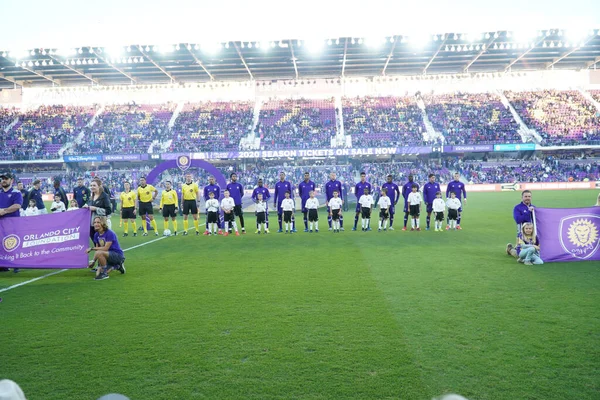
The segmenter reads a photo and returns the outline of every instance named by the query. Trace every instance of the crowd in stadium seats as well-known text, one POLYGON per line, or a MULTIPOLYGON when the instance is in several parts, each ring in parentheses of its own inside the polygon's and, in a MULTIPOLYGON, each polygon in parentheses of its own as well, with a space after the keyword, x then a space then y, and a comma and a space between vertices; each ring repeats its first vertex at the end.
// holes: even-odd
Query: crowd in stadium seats
POLYGON ((251 132, 253 121, 253 102, 208 102, 196 104, 186 104, 178 117, 172 130, 173 140, 169 150, 173 152, 208 151, 225 151, 238 150, 241 138, 251 132))
POLYGON ((356 148, 396 146, 414 146, 423 145, 424 141, 423 136, 425 129, 422 112, 417 105, 415 99, 407 97, 367 97, 342 98, 344 130, 346 135, 352 135, 352 146, 356 148))
POLYGON ((503 143, 518 143, 523 142, 518 132, 519 127, 510 112, 501 102, 497 95, 489 93, 470 94, 456 93, 457 94, 436 95, 424 96, 427 115, 435 129, 444 135, 445 143, 451 145, 478 144, 503 143))
POLYGON ((0 146, 9 150, 0 157, 4 159, 13 159, 22 160, 56 158, 59 150, 66 144, 74 140, 79 132, 83 129, 95 113, 94 107, 70 107, 59 105, 44 106, 25 112, 9 112, 3 115, 1 124, 7 124, 0 131, 0 146), (5 129, 18 117, 18 122, 7 131, 5 129))
POLYGON ((580 92, 572 90, 568 91, 544 90, 533 92, 506 92, 506 95, 527 126, 536 130, 542 137, 545 144, 579 144, 583 141, 600 141, 600 117, 596 108, 580 92))
POLYGON ((140 105, 133 103, 125 105, 111 105, 106 107, 93 126, 86 131, 81 143, 76 144, 70 152, 74 154, 106 153, 120 154, 135 153, 147 153, 151 144, 155 140, 161 142, 168 140, 169 131, 168 124, 172 116, 175 105, 170 103, 158 105, 140 105))
POLYGON ((304 99, 295 100, 291 99, 284 100, 271 100, 262 105, 257 131, 261 139, 261 148, 265 150, 284 149, 313 149, 330 147, 332 138, 336 135, 336 114, 333 99, 314 99, 310 100, 304 99))

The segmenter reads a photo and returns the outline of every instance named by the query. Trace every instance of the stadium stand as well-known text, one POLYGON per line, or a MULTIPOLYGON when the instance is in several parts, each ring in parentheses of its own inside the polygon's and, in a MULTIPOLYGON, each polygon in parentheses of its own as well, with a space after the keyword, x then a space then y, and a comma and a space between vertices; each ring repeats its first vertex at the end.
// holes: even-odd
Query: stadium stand
POLYGON ((176 152, 187 151, 220 151, 235 150, 239 148, 240 139, 251 131, 253 118, 253 102, 208 102, 195 104, 186 104, 178 117, 172 130, 172 136, 173 140, 170 147, 170 151, 176 152))
POLYGON ((507 108, 501 102, 499 96, 489 93, 470 94, 456 93, 457 94, 435 95, 423 96, 427 114, 435 129, 444 135, 446 144, 453 145, 503 143, 518 143, 523 142, 518 132, 518 125, 507 108))
POLYGON ((324 148, 331 146, 331 140, 336 134, 335 108, 333 99, 301 99, 297 100, 288 99, 284 100, 271 100, 263 104, 260 114, 259 123, 257 128, 261 139, 261 148, 267 150, 279 149, 324 148))
POLYGON ((600 119, 594 106, 578 91, 543 90, 534 92, 505 92, 506 96, 519 114, 527 126, 536 130, 543 139, 543 144, 581 144, 581 142, 600 141, 600 119))
POLYGON ((407 146, 424 145, 423 134, 425 128, 421 111, 418 107, 414 98, 406 97, 368 97, 342 98, 344 129, 346 135, 352 135, 352 147, 364 147, 407 146))

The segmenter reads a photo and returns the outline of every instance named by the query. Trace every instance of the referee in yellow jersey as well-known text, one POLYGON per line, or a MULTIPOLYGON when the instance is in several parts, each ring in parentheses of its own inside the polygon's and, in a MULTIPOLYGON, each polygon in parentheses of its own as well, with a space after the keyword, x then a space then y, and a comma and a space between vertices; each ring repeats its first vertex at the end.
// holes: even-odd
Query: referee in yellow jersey
POLYGON ((133 229, 133 237, 137 236, 137 231, 135 209, 136 193, 131 190, 131 184, 128 182, 124 182, 124 191, 120 194, 121 208, 121 218, 123 222, 124 226, 124 232, 123 236, 128 237, 129 222, 131 222, 133 229))
POLYGON ((162 192, 160 204, 159 208, 162 212, 164 219, 164 225, 163 229, 167 230, 169 226, 168 218, 171 217, 173 224, 173 231, 174 235, 177 235, 177 223, 176 218, 178 206, 178 196, 176 191, 172 189, 172 181, 165 181, 166 189, 162 192))
POLYGON ((154 219, 152 201, 158 196, 158 190, 153 186, 147 184, 145 176, 139 179, 139 185, 137 189, 138 207, 136 210, 141 219, 144 232, 143 236, 148 236, 147 225, 145 222, 146 215, 148 215, 151 224, 155 232, 155 236, 159 236, 156 222, 154 219))
POLYGON ((188 215, 191 213, 194 220, 194 224, 196 235, 199 235, 198 206, 199 187, 196 183, 192 181, 192 175, 188 172, 185 176, 185 181, 182 186, 183 208, 183 220, 184 228, 183 235, 188 235, 188 215))

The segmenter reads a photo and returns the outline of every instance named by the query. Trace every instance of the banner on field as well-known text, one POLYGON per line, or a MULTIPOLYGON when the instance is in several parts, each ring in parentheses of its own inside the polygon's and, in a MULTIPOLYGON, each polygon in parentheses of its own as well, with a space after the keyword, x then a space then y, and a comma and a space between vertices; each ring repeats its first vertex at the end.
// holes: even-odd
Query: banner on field
POLYGON ((559 209, 549 208, 535 208, 535 218, 537 233, 540 243, 540 255, 544 262, 564 262, 593 260, 600 261, 600 207, 559 209))
POLYGON ((91 214, 87 208, 74 211, 28 217, 0 218, 0 236, 3 240, 0 255, 0 267, 26 268, 87 268, 88 257, 84 250, 88 247, 91 214))

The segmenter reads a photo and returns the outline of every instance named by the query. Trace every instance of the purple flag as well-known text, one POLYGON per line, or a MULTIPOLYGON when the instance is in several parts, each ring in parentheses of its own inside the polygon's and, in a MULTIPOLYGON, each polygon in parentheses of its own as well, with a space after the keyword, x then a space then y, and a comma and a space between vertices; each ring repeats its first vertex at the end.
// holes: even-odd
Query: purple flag
POLYGON ((84 250, 88 247, 91 214, 88 208, 74 211, 28 217, 0 218, 0 236, 2 240, 2 246, 0 250, 0 266, 5 267, 28 268, 87 268, 88 257, 84 250))
POLYGON ((600 260, 600 207, 591 207, 587 208, 575 208, 563 209, 535 208, 535 217, 537 233, 540 243, 540 256, 544 262, 562 262, 596 260, 600 260))

